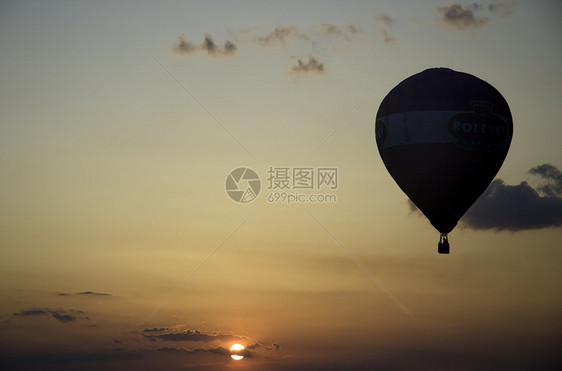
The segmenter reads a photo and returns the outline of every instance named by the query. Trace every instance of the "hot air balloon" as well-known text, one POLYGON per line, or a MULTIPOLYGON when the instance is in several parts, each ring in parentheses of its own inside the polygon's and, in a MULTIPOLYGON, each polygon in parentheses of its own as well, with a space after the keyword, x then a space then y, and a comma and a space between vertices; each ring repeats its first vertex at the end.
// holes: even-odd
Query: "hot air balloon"
POLYGON ((440 233, 438 253, 449 253, 448 235, 463 215, 485 190, 499 170, 507 154, 513 134, 512 118, 508 104, 499 92, 488 83, 472 75, 445 68, 432 68, 407 78, 391 90, 381 103, 376 116, 375 129, 375 138, 380 155, 388 171, 397 184, 440 233))

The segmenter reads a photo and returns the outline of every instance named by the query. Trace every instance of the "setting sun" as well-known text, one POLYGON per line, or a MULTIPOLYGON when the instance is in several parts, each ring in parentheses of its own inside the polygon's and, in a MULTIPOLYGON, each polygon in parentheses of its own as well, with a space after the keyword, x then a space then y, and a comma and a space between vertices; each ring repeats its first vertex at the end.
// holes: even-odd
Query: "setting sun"
POLYGON ((230 351, 235 353, 230 356, 235 360, 240 360, 244 358, 244 356, 238 353, 241 351, 245 349, 245 347, 241 344, 240 344, 236 343, 238 344, 234 344, 230 347, 230 351))

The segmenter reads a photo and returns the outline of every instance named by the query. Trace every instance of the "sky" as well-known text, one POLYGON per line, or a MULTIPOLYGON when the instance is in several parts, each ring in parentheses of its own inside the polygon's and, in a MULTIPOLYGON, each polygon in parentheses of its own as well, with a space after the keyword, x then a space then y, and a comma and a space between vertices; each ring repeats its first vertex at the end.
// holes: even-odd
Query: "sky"
POLYGON ((562 168, 560 87, 562 83, 562 4, 558 1, 269 1, 23 1, 0 1, 0 365, 5 369, 86 370, 489 370, 558 369, 562 339, 562 251, 562 168), (374 120, 380 103, 389 91, 407 77, 436 66, 469 73, 491 83, 506 99, 513 115, 514 135, 508 155, 496 178, 450 235, 451 254, 437 255, 438 232, 410 203, 384 167, 374 140, 374 120), (229 347, 238 342, 246 347, 243 360, 232 360, 229 347), (296 178, 296 172, 313 175, 313 190, 296 178), (289 178, 289 189, 274 187, 289 178), (242 198, 236 189, 253 190, 242 198))

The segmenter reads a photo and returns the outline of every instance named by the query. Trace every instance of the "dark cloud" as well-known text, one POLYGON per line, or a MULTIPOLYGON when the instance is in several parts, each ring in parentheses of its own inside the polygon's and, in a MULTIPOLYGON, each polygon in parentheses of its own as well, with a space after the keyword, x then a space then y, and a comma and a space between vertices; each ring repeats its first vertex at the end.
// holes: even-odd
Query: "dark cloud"
POLYGON ((292 73, 297 74, 303 74, 314 73, 321 74, 325 72, 324 64, 320 62, 313 56, 308 56, 308 58, 305 62, 304 58, 297 58, 297 64, 292 66, 291 69, 292 73))
POLYGON ((517 4, 515 1, 505 0, 498 3, 492 3, 488 5, 488 9, 495 14, 504 17, 512 14, 515 12, 517 4))
POLYGON ((474 5, 471 7, 464 8, 456 3, 449 6, 437 8, 437 12, 442 16, 441 20, 448 25, 453 26, 459 29, 477 28, 487 23, 489 19, 482 17, 479 18, 475 16, 473 9, 474 9, 474 5))
POLYGON ((13 314, 15 316, 23 316, 21 317, 30 316, 38 316, 47 315, 51 313, 47 310, 39 309, 32 309, 30 310, 19 310, 21 311, 13 314))
POLYGON ((204 353, 209 353, 219 355, 229 356, 229 357, 233 354, 241 355, 247 358, 250 358, 258 356, 260 352, 258 351, 276 351, 280 349, 279 344, 273 344, 270 346, 259 343, 255 343, 245 347, 245 349, 240 351, 231 351, 227 348, 220 346, 207 348, 205 347, 202 348, 188 349, 180 347, 164 347, 157 349, 160 352, 185 353, 189 354, 204 353))
POLYGON ((52 316, 56 319, 62 323, 65 323, 74 321, 76 318, 75 316, 67 314, 63 314, 56 312, 51 312, 52 316))
MULTIPOLYGON (((525 230, 532 230, 562 226, 562 172, 550 164, 543 164, 529 170, 529 174, 538 178, 539 185, 535 188, 525 181, 517 185, 506 185, 502 179, 495 179, 469 210, 465 214, 460 221, 462 226, 477 230, 494 230, 498 231, 505 230, 515 232, 525 230)), ((412 201, 408 199, 408 204, 412 212, 420 212, 412 201)))
POLYGON ((224 347, 219 346, 212 348, 203 348, 189 349, 174 347, 163 347, 158 349, 159 352, 164 352, 185 353, 191 354, 198 353, 209 353, 219 355, 230 356, 231 354, 230 350, 224 347))
POLYGON ((77 317, 77 316, 85 313, 79 310, 61 310, 63 309, 56 310, 45 308, 43 309, 37 309, 21 310, 18 312, 12 314, 15 316, 23 317, 38 316, 47 316, 49 315, 57 320, 62 323, 66 323, 74 321, 78 318, 83 319, 88 319, 88 317, 80 316, 82 317, 77 317))
POLYGON ((202 342, 223 341, 238 340, 242 339, 241 337, 229 334, 209 334, 203 333, 198 330, 188 330, 180 332, 170 333, 150 334, 146 334, 154 331, 146 328, 143 332, 144 336, 151 341, 161 340, 164 341, 179 341, 202 342))
POLYGON ((189 40, 186 35, 182 34, 178 38, 172 50, 176 54, 185 56, 201 51, 206 52, 208 56, 212 57, 233 55, 238 49, 234 43, 228 40, 224 44, 222 48, 217 45, 210 34, 205 34, 202 44, 198 45, 189 40))
POLYGON ((387 14, 385 13, 380 13, 375 16, 375 21, 379 24, 385 26, 392 26, 395 22, 395 20, 387 14))
POLYGON ((89 291, 86 291, 78 293, 78 295, 84 295, 101 296, 111 296, 110 294, 104 293, 100 293, 89 291))
POLYGON ((143 330, 144 333, 157 332, 163 332, 169 330, 169 328, 168 327, 164 327, 158 328, 154 327, 156 328, 147 328, 143 330))
POLYGON ((214 55, 217 51, 217 47, 213 40, 212 41, 212 37, 210 34, 206 34, 202 45, 202 49, 208 53, 210 55, 214 55))
POLYGON ((562 175, 557 168, 549 164, 544 164, 531 169, 529 173, 539 178, 540 185, 535 189, 525 181, 517 185, 506 185, 502 179, 495 179, 484 193, 468 211, 462 219, 463 224, 472 229, 485 229, 517 231, 538 229, 562 226, 562 175))
POLYGON ((550 164, 543 164, 529 170, 529 173, 536 176, 540 178, 540 183, 537 189, 539 192, 548 197, 558 197, 562 196, 562 172, 554 166, 550 164))
POLYGON ((263 37, 258 37, 257 40, 263 45, 268 45, 276 43, 280 43, 285 44, 289 38, 308 39, 307 35, 299 28, 291 25, 289 26, 283 26, 277 27, 265 36, 263 37))
POLYGON ((245 349, 251 350, 258 349, 263 349, 269 351, 276 351, 280 349, 280 345, 278 344, 266 345, 259 343, 253 343, 255 344, 251 344, 245 347, 245 349))

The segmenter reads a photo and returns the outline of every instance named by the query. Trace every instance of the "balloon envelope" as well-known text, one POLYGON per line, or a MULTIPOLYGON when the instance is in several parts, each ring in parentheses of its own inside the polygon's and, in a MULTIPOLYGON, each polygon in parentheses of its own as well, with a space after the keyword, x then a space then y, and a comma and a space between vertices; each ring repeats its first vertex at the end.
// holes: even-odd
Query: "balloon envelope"
POLYGON ((474 76, 444 68, 435 68, 423 71, 404 80, 388 93, 382 102, 377 113, 375 127, 376 142, 382 159, 388 171, 399 186, 439 232, 445 234, 451 232, 459 220, 487 187, 499 170, 507 154, 513 133, 512 118, 507 102, 493 86, 474 76))

